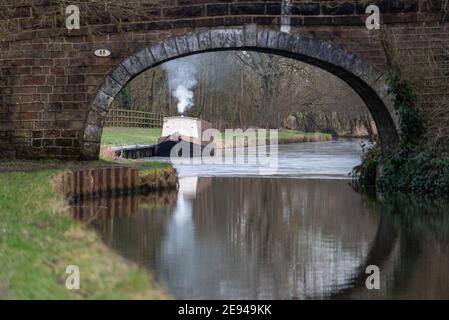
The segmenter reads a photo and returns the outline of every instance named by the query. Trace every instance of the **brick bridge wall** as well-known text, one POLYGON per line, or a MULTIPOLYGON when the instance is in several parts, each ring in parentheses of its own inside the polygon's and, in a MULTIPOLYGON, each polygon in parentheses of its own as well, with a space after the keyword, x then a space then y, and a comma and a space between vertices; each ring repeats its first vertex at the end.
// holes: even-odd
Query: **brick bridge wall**
MULTIPOLYGON (((13 3, 8 11, 5 4, 0 4, 0 12, 9 12, 8 20, 0 14, 0 26, 7 26, 9 31, 0 37, 0 157, 35 158, 54 157, 72 159, 80 157, 87 116, 93 102, 106 77, 124 59, 140 49, 169 38, 196 30, 206 30, 219 27, 241 27, 248 24, 279 31, 281 19, 281 1, 244 0, 182 0, 162 1, 163 5, 143 7, 144 17, 137 17, 130 21, 117 24, 111 22, 107 15, 89 18, 89 27, 82 26, 81 30, 66 31, 63 27, 64 16, 62 11, 53 17, 57 27, 39 17, 37 13, 41 10, 51 12, 51 0, 39 0, 35 7, 13 3), (112 53, 110 57, 102 58, 94 56, 94 50, 107 47, 112 53)), ((366 60, 381 72, 385 71, 386 63, 377 32, 369 32, 365 27, 365 1, 292 1, 291 18, 292 33, 323 40, 329 40, 366 60)), ((447 24, 440 24, 439 0, 372 0, 368 4, 378 4, 381 10, 383 23, 391 26, 404 44, 419 46, 419 41, 427 41, 433 35, 442 37, 442 41, 449 41, 447 24)), ((81 15, 88 15, 89 9, 81 5, 81 15)), ((142 2, 151 4, 151 0, 142 2)))

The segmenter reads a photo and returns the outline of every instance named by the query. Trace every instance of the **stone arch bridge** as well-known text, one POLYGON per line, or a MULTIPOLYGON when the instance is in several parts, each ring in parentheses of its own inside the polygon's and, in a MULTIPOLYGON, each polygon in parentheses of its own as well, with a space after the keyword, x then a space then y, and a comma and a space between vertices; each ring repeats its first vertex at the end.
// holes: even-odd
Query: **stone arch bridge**
MULTIPOLYGON (((102 129, 108 108, 121 89, 139 73, 172 59, 202 52, 239 49, 273 53, 306 62, 326 70, 345 81, 364 100, 378 127, 383 148, 392 148, 398 141, 397 122, 386 87, 386 61, 377 31, 368 31, 365 26, 367 1, 290 1, 286 12, 285 1, 267 0, 181 0, 163 1, 161 5, 154 5, 148 0, 148 6, 142 6, 142 15, 120 24, 109 21, 108 17, 92 18, 88 26, 82 26, 80 30, 67 30, 63 28, 64 12, 55 15, 56 26, 43 22, 38 12, 51 11, 53 1, 38 1, 38 5, 0 5, 0 9, 12 13, 7 18, 0 16, 0 25, 8 25, 8 32, 0 40, 0 157, 35 158, 98 159, 102 129), (108 57, 98 57, 93 53, 98 49, 109 49, 112 54, 108 57), (289 33, 280 32, 281 25, 287 23, 291 29, 289 33)), ((381 9, 383 25, 389 25, 405 43, 426 37, 427 33, 441 33, 441 28, 447 31, 447 26, 439 20, 440 1, 372 0, 381 9)), ((89 4, 81 4, 81 15, 89 13, 89 4)))

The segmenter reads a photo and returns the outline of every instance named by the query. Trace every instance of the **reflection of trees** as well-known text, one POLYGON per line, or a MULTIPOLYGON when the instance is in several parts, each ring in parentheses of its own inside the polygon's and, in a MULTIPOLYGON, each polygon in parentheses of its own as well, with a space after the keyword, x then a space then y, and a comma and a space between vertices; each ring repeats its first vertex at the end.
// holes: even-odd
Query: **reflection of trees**
POLYGON ((416 197, 412 198, 406 195, 396 194, 387 196, 381 204, 374 204, 383 213, 378 234, 365 264, 360 269, 360 273, 354 280, 350 287, 333 296, 335 298, 378 298, 407 299, 449 299, 449 277, 447 273, 449 269, 449 215, 447 211, 449 204, 445 201, 437 201, 416 197), (383 280, 380 291, 366 291, 364 282, 366 278, 364 268, 371 264, 379 266, 383 274, 383 280), (382 221, 389 221, 389 223, 382 223, 382 221))
POLYGON ((388 291, 392 298, 408 299, 449 299, 449 211, 448 213, 449 203, 445 200, 428 199, 398 194, 393 196, 388 196, 382 206, 382 210, 400 227, 400 245, 399 256, 396 261, 393 276, 394 281, 390 285, 388 291))
POLYGON ((264 294, 268 294, 273 298, 305 297, 305 295, 322 296, 331 292, 333 286, 344 284, 364 259, 368 246, 376 231, 377 224, 370 211, 364 207, 359 196, 348 187, 344 181, 302 181, 287 179, 225 179, 213 178, 212 187, 200 196, 194 204, 194 218, 198 240, 209 241, 216 238, 216 243, 210 246, 222 250, 222 262, 226 269, 234 270, 246 264, 246 274, 233 274, 234 279, 225 280, 240 283, 250 280, 255 289, 248 297, 260 298, 264 294))
POLYGON ((367 277, 366 268, 371 265, 378 266, 382 271, 386 271, 382 268, 391 256, 395 246, 397 237, 397 230, 388 217, 381 215, 379 224, 374 241, 372 243, 364 263, 359 266, 356 273, 354 273, 353 277, 348 283, 346 287, 332 293, 331 298, 336 299, 348 299, 354 291, 362 289, 365 292, 365 282, 367 277))

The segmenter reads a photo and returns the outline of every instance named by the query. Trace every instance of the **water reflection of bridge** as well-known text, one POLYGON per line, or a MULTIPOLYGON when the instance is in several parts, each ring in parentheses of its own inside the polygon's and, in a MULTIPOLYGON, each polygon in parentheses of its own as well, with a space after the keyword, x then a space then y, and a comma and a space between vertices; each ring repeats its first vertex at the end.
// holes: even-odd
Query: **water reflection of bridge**
MULTIPOLYGON (((420 277, 415 272, 406 280, 397 277, 409 256, 404 256, 404 252, 416 249, 405 237, 391 217, 377 214, 376 208, 369 205, 343 181, 322 181, 287 179, 242 179, 216 178, 204 180, 200 178, 181 181, 182 187, 175 206, 172 200, 162 205, 152 205, 145 207, 121 207, 131 215, 120 215, 116 208, 93 223, 107 243, 119 251, 127 258, 155 271, 159 279, 170 287, 173 294, 179 297, 240 298, 383 298, 402 294, 400 288, 417 286, 420 277), (365 289, 366 265, 378 265, 381 270, 381 291, 369 291, 365 289)), ((448 262, 441 253, 440 265, 449 266, 448 262)), ((424 262, 418 258, 420 268, 429 268, 424 262)), ((441 272, 435 272, 433 283, 440 276, 441 272)), ((112 203, 104 206, 114 208, 112 203)), ((435 296, 442 296, 440 290, 435 296)))

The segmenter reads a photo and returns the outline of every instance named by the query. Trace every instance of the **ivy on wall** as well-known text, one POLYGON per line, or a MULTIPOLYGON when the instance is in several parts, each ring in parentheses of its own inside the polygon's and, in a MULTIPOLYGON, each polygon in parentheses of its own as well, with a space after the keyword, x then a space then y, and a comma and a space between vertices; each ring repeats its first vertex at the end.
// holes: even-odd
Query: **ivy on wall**
POLYGON ((399 116, 401 133, 399 146, 393 151, 386 153, 382 153, 376 148, 365 152, 362 165, 355 169, 359 186, 363 189, 375 185, 380 192, 393 191, 418 192, 445 195, 449 194, 449 155, 447 146, 440 146, 430 148, 423 143, 423 138, 425 131, 425 126, 416 107, 416 99, 410 85, 405 81, 401 79, 399 72, 391 72, 388 78, 389 89, 394 98, 394 107, 399 116))

